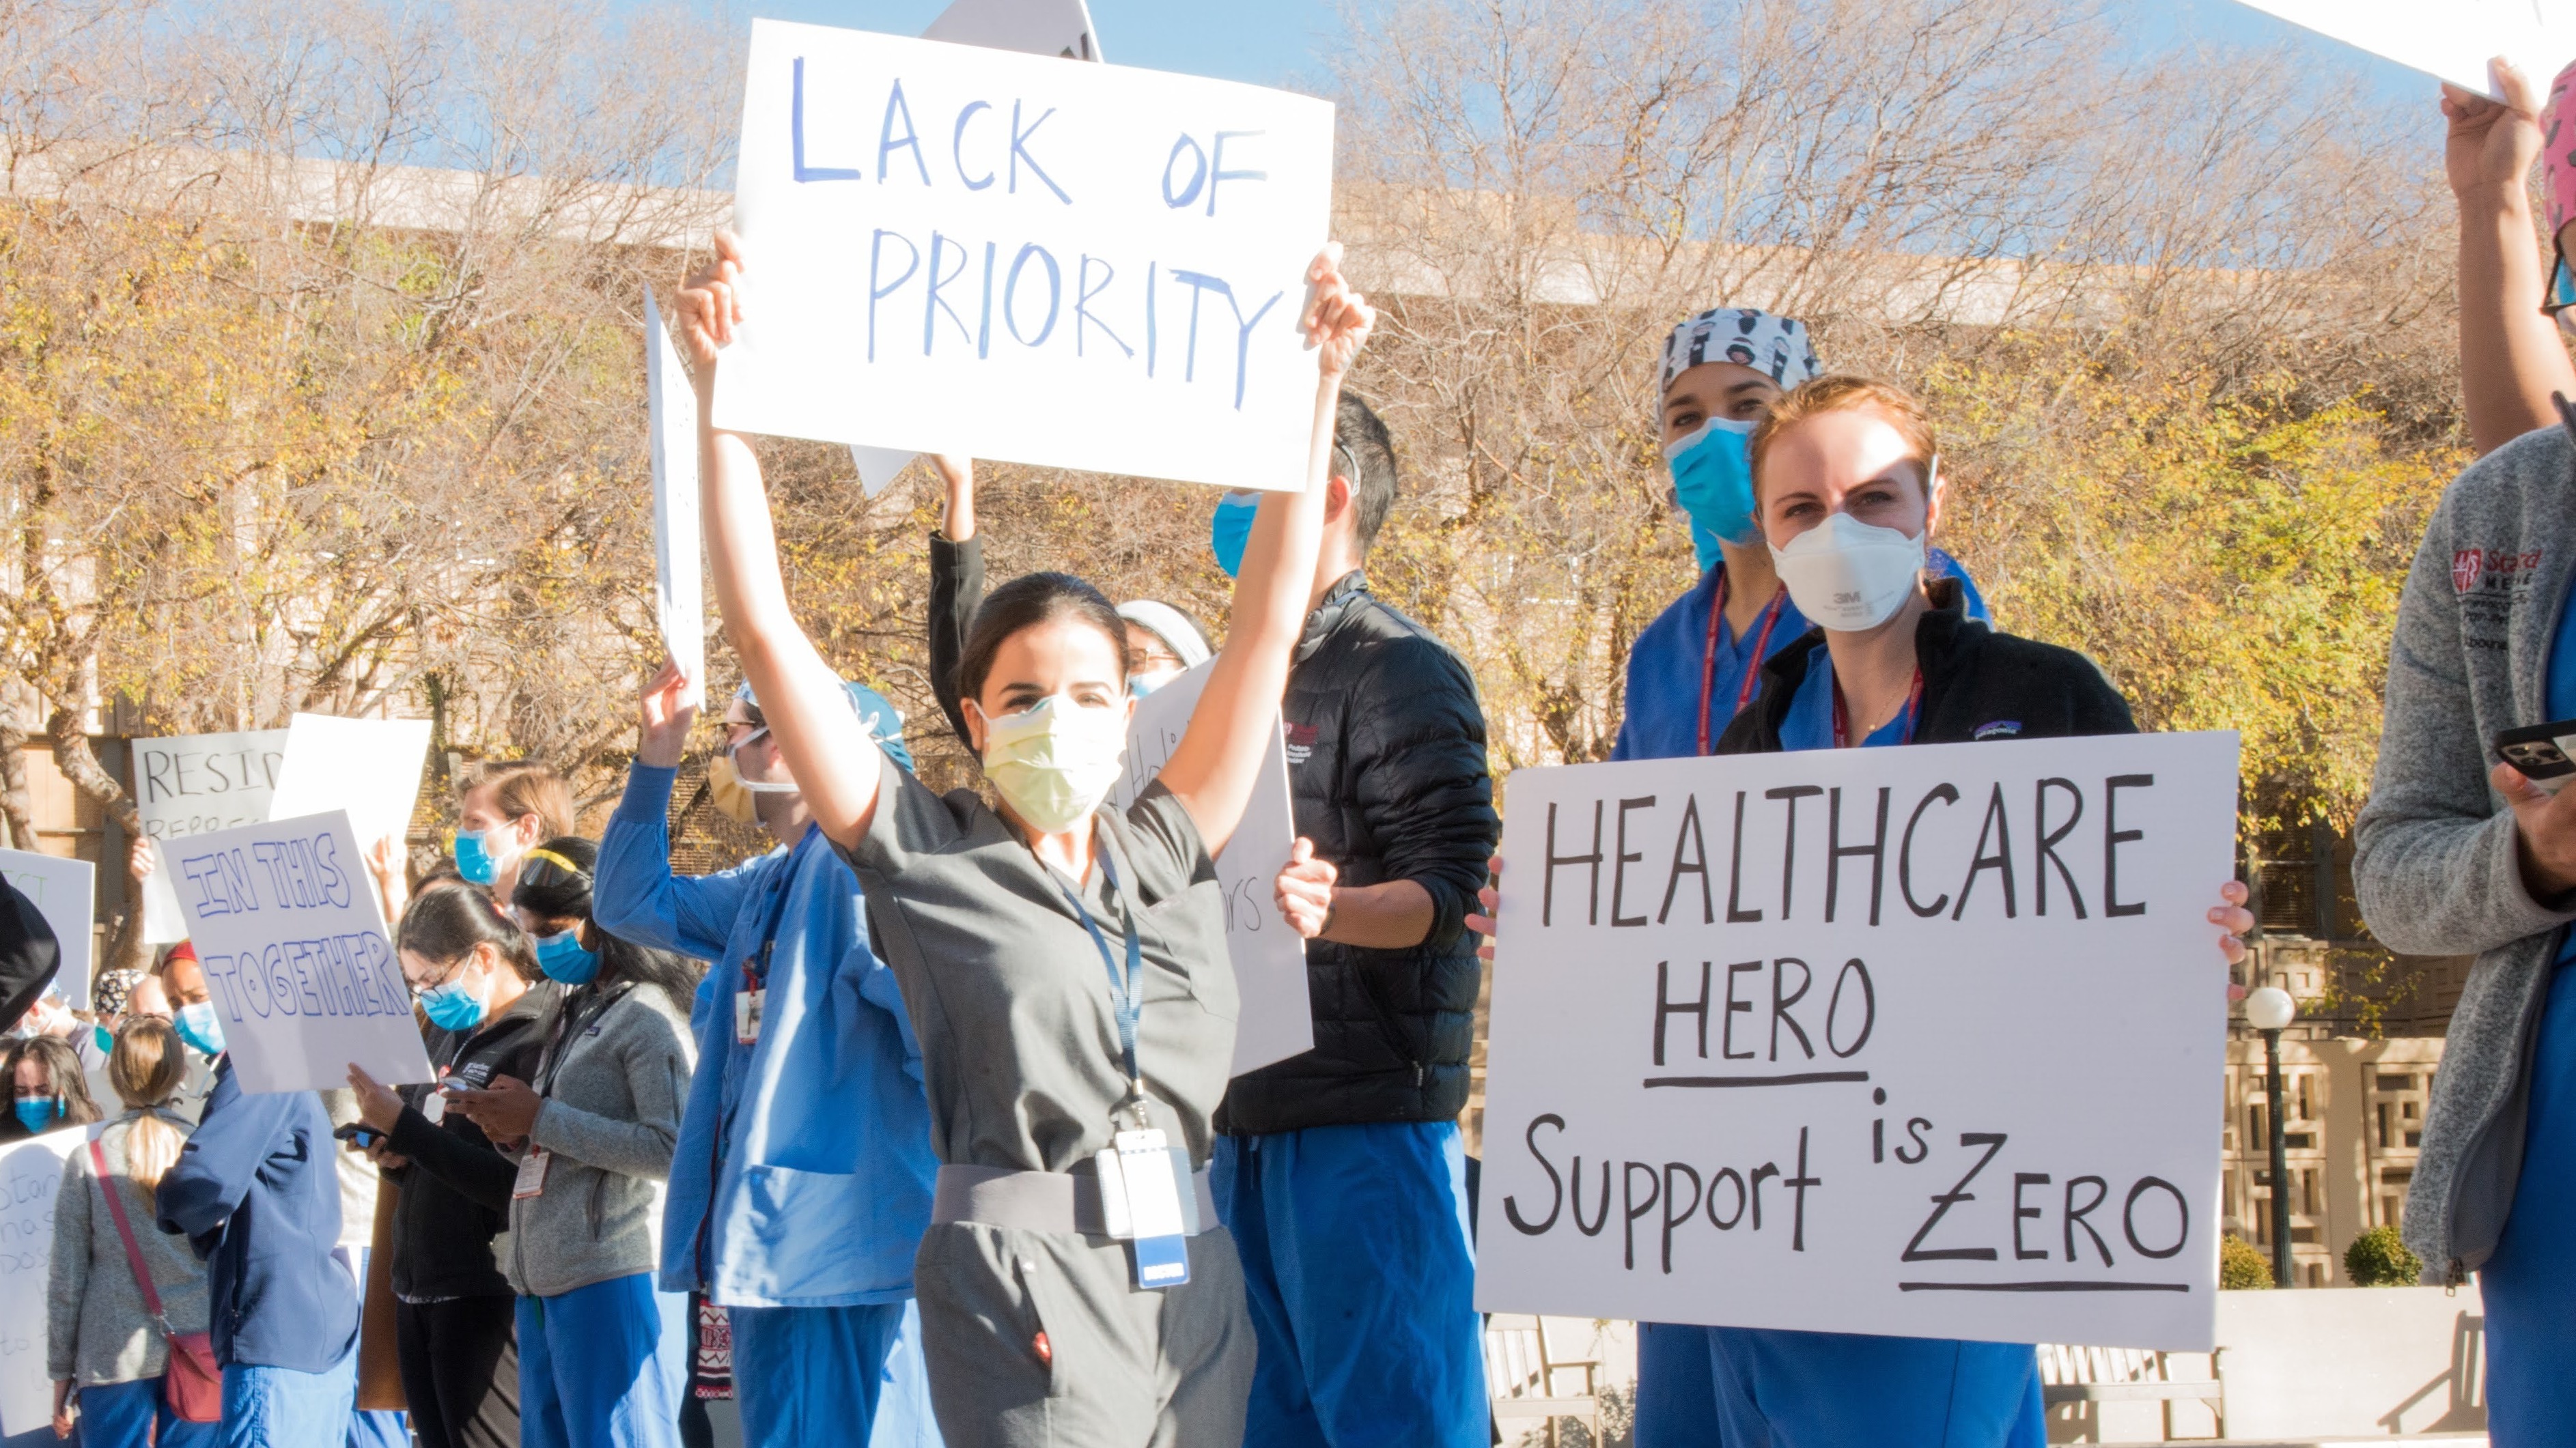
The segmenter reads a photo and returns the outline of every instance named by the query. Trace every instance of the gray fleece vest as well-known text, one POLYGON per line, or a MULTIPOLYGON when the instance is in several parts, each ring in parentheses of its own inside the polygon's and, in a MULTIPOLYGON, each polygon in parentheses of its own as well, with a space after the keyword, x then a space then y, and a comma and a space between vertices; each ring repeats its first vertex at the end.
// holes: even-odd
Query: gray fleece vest
POLYGON ((2494 735, 2507 728, 2546 721, 2546 678, 2552 643, 2576 568, 2576 439, 2564 426, 2532 432, 2476 462, 2448 488, 2427 530, 2404 588, 2391 646, 2382 737, 2371 795, 2357 828, 2355 882, 2362 913, 2377 938, 2395 951, 2426 955, 2478 955, 2450 1026, 2405 1212, 2404 1239, 2425 1260, 2427 1281, 2456 1284, 2493 1254, 2509 1212, 2523 1159, 2531 1052, 2559 943, 2576 912, 2532 898, 2521 877, 2512 814, 2488 783, 2494 735))

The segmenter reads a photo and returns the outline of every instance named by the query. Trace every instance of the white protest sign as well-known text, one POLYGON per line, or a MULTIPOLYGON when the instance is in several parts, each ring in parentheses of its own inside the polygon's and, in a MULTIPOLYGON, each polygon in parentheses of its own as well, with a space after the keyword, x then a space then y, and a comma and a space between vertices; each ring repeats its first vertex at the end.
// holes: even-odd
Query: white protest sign
POLYGON ((2421 0, 2241 0, 2253 8, 2477 93, 2500 99, 2487 70, 2490 58, 2501 55, 2518 66, 2539 94, 2545 95, 2557 72, 2576 56, 2576 4, 2568 0, 2450 0, 2438 5, 2421 0))
POLYGON ((343 810, 366 848, 391 835, 398 841, 406 834, 415 808, 422 769, 430 739, 429 720, 357 719, 298 713, 292 717, 270 815, 273 820, 343 810))
MULTIPOLYGON (((1296 832, 1287 781, 1283 731, 1274 719, 1270 746, 1244 816, 1215 862, 1225 899, 1229 956, 1238 986, 1239 1010, 1232 1074, 1238 1075, 1313 1049, 1312 1020, 1303 941, 1280 915, 1275 898, 1275 878, 1290 857, 1296 832)), ((1124 773, 1109 802, 1123 810, 1162 769, 1181 740, 1215 663, 1211 660, 1186 671, 1137 702, 1127 741, 1124 773)))
MULTIPOLYGON (((1102 59, 1084 0, 956 0, 922 33, 925 39, 1040 55, 1096 61, 1102 59)), ((916 456, 914 452, 852 444, 850 450, 866 496, 873 497, 889 485, 916 456)))
POLYGON ((1295 327, 1306 296, 1305 270, 1327 236, 1333 111, 1325 102, 1240 84, 760 19, 754 22, 738 176, 736 226, 747 244, 746 317, 718 372, 714 419, 722 427, 916 451, 959 450, 993 460, 1284 490, 1302 485, 1318 363, 1295 327))
POLYGON ((47 1374, 48 1322, 47 1305, 53 1232, 64 1160, 71 1152, 85 1149, 89 1129, 75 1126, 0 1147, 0 1437, 34 1432, 50 1423, 53 1386, 47 1374))
POLYGON ((0 875, 35 904, 61 945, 56 984, 66 1000, 75 1007, 88 1009, 95 913, 94 892, 95 867, 89 862, 34 852, 0 849, 0 875))
POLYGON ((2231 734, 2172 734, 1631 762, 1516 771, 1509 779, 1490 1044, 1477 1304, 1487 1311, 2017 1342, 2087 1342, 2208 1351, 2214 1334, 2227 972, 2206 914, 2233 871, 2238 740, 2231 734))
MULTIPOLYGON (((283 757, 286 730, 266 730, 133 740, 129 743, 131 792, 146 835, 157 842, 266 820, 283 757)), ((170 879, 168 855, 163 851, 144 889, 145 938, 153 944, 185 939, 185 926, 170 879)))
POLYGON ((195 837, 173 846, 180 897, 231 1059, 246 1092, 344 1088, 350 1061, 387 1084, 430 1081, 432 1077, 404 981, 350 819, 337 810, 195 837))
POLYGON ((696 395, 648 288, 645 294, 647 385, 653 487, 657 623, 670 655, 689 679, 688 703, 704 700, 705 660, 696 395))

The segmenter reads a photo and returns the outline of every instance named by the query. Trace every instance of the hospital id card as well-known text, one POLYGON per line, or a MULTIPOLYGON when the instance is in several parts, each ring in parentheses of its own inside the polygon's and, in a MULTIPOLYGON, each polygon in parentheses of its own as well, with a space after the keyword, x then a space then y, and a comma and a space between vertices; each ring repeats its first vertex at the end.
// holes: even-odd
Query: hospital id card
POLYGON ((737 992, 734 999, 737 1044, 756 1045, 760 1034, 765 993, 764 989, 746 989, 737 992))
POLYGON ((512 1193, 513 1201, 541 1197, 551 1155, 546 1149, 530 1147, 519 1163, 512 1193))
MULTIPOLYGON (((1117 1133, 1114 1150, 1124 1220, 1130 1234, 1136 1284, 1141 1289, 1164 1289, 1186 1284, 1189 1279, 1185 1223, 1172 1153, 1161 1130, 1142 1130, 1117 1133)), ((1103 1189, 1105 1210, 1111 1185, 1104 1174, 1103 1189)))

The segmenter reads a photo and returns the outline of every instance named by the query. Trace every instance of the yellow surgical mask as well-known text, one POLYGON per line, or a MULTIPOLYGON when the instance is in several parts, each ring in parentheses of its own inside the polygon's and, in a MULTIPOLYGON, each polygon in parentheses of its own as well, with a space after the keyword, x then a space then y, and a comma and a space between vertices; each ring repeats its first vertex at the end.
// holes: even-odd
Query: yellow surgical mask
POLYGON ((748 826, 756 823, 754 795, 744 784, 730 756, 719 756, 709 763, 707 778, 710 801, 719 813, 739 824, 748 826))

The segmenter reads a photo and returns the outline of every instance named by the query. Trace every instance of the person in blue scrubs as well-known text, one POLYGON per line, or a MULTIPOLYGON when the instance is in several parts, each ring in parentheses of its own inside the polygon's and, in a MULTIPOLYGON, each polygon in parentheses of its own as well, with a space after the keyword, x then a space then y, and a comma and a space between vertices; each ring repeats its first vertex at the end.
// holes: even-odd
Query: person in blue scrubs
MULTIPOLYGON (((677 766, 696 708, 682 702, 687 683, 673 664, 646 686, 641 740, 626 792, 603 837, 593 898, 596 917, 613 934, 713 961, 691 1013, 700 1049, 674 1160, 662 1234, 661 1288, 700 1292, 729 1311, 735 1387, 747 1444, 933 1445, 941 1441, 931 1413, 911 1277, 915 1251, 929 1221, 935 1163, 918 1045, 891 971, 868 949, 858 881, 811 821, 747 687, 728 705, 721 803, 757 818, 780 848, 731 871, 685 879, 672 874, 667 819, 677 766)), ((910 768, 896 710, 875 691, 849 684, 852 705, 886 754, 910 768)))
MULTIPOLYGON (((1807 633, 1812 625, 1781 585, 1754 519, 1749 443, 1753 431, 1784 393, 1822 370, 1805 324, 1750 308, 1718 308, 1685 319, 1667 337, 1661 372, 1661 429, 1677 502, 1684 509, 1702 578, 1641 632, 1628 659, 1624 715, 1611 758, 1615 760, 1686 757, 1709 754, 1734 717, 1759 694, 1761 663, 1807 633)), ((1715 1401, 1710 1382, 1708 1330, 1694 1325, 1640 1324, 1636 1430, 1638 1448, 1696 1448, 1716 1441, 1715 1401)), ((1985 603, 1957 561, 1935 548, 1930 553, 1934 572, 1959 580, 1972 618, 1987 618, 1985 603)))

